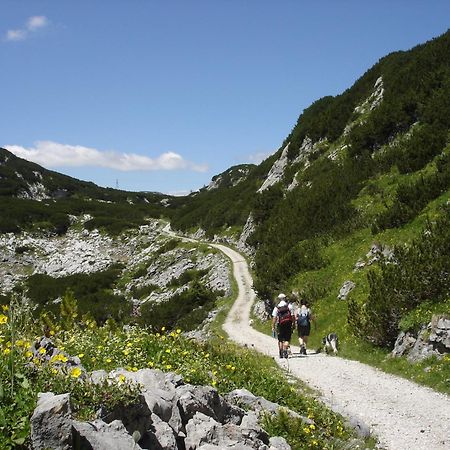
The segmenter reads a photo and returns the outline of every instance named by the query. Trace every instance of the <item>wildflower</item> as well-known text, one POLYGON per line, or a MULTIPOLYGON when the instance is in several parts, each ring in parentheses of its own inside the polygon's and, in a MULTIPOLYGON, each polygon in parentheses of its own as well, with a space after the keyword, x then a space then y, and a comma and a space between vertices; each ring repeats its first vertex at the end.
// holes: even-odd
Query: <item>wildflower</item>
POLYGON ((180 334, 182 330, 181 329, 177 329, 176 332, 178 334, 180 334))
POLYGON ((112 359, 111 358, 107 358, 106 361, 107 363, 111 363, 112 361, 112 359))
POLYGON ((8 348, 6 348, 3 350, 3 354, 6 355, 10 354, 11 352, 12 351, 8 348))
POLYGON ((167 328, 163 326, 161 329, 161 330, 163 333, 166 329, 167 328))
POLYGON ((52 374, 55 375, 58 373, 58 370, 54 368, 52 368, 51 371, 52 374))
POLYGON ((42 347, 39 349, 39 354, 43 355, 46 354, 46 349, 42 347))
POLYGON ((309 427, 311 430, 315 430, 315 428, 316 428, 314 424, 310 424, 309 427))
POLYGON ((123 350, 122 353, 126 356, 130 355, 129 354, 129 351, 127 350, 123 350))
POLYGON ((3 312, 4 310, 5 312, 8 311, 9 307, 8 305, 2 305, 3 312))
POLYGON ((82 353, 78 354, 79 359, 80 358, 83 358, 84 357, 84 353, 82 353))
POLYGON ((2 314, 0 314, 0 324, 6 324, 8 320, 8 317, 6 315, 2 314))
POLYGON ((76 367, 71 370, 71 377, 76 378, 78 378, 81 374, 81 369, 78 367, 76 367))
POLYGON ((172 365, 168 364, 165 366, 167 370, 170 370, 172 367, 172 365))
POLYGON ((50 330, 49 334, 51 335, 49 336, 54 336, 55 334, 56 333, 52 330, 50 330))
POLYGON ((167 353, 171 353, 171 348, 170 350, 169 348, 164 351, 167 353))
POLYGON ((132 344, 133 343, 129 342, 125 345, 128 347, 132 347, 132 344))
POLYGON ((306 428, 303 428, 303 430, 305 434, 309 434, 310 433, 310 429, 308 427, 304 427, 306 428))
POLYGON ((137 367, 133 367, 130 369, 134 372, 138 371, 138 368, 137 367))
POLYGON ((25 357, 29 358, 30 357, 34 354, 30 351, 28 351, 25 353, 25 357))
POLYGON ((119 378, 119 382, 121 383, 125 382, 126 378, 123 374, 120 374, 118 378, 119 378))
POLYGON ((148 361, 147 365, 149 366, 147 367, 153 367, 154 366, 154 362, 152 361, 148 361))

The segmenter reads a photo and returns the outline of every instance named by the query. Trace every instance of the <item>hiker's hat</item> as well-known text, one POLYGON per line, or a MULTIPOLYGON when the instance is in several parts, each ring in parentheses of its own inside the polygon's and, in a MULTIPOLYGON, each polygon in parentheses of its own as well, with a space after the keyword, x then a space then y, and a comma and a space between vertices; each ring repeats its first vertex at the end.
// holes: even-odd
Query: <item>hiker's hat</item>
POLYGON ((286 295, 282 293, 281 292, 278 296, 279 301, 280 300, 284 300, 286 297, 286 295))

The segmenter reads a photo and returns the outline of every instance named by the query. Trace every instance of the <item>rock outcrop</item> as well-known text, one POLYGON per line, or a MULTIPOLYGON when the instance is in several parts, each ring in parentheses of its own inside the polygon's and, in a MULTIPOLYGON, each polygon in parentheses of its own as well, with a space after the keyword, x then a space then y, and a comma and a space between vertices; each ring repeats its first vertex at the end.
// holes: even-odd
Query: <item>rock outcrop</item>
POLYGON ((450 318, 445 315, 433 315, 431 322, 427 325, 422 327, 418 333, 406 332, 401 332, 398 336, 392 352, 392 357, 407 356, 411 362, 419 361, 433 356, 440 358, 450 353, 450 318))
MULTIPOLYGON (((109 411, 100 411, 93 420, 86 422, 80 421, 73 417, 69 394, 57 395, 50 393, 39 394, 38 403, 32 418, 32 445, 35 450, 43 450, 49 448, 56 450, 69 450, 75 448, 103 450, 152 449, 176 450, 181 449, 191 450, 226 449, 291 450, 289 444, 281 437, 269 437, 259 424, 259 419, 262 414, 276 414, 280 406, 243 390, 237 390, 224 397, 220 396, 214 388, 207 386, 196 386, 184 383, 181 377, 172 373, 164 373, 158 370, 142 369, 136 372, 119 370, 109 373, 98 371, 91 374, 91 382, 98 383, 106 379, 125 378, 141 386, 141 394, 137 404, 109 411), (245 409, 236 405, 245 405, 245 409)), ((287 411, 293 417, 299 417, 295 412, 287 411)), ((311 419, 303 418, 306 424, 312 423, 311 419)))

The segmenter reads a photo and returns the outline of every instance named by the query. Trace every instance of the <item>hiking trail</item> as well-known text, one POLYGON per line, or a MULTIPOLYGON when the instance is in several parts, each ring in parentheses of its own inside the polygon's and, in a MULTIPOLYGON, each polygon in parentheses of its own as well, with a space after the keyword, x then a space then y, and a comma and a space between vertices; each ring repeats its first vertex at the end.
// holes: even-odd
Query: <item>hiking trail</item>
MULTIPOLYGON (((279 359, 276 339, 257 331, 249 325, 250 310, 256 296, 252 288, 252 280, 246 260, 242 255, 226 246, 218 244, 209 244, 221 251, 230 258, 233 266, 233 273, 238 286, 238 296, 229 313, 223 326, 230 339, 242 345, 247 345, 262 353, 273 357, 280 366, 319 392, 319 398, 332 409, 348 418, 351 423, 362 428, 366 427, 378 438, 380 448, 396 450, 441 450, 450 448, 450 398, 429 388, 421 386, 400 377, 384 373, 380 370, 358 362, 344 359, 336 356, 328 356, 323 353, 300 356, 298 347, 292 346, 293 356, 288 359, 279 359)), ((292 342, 297 340, 296 332, 294 332, 292 342)))

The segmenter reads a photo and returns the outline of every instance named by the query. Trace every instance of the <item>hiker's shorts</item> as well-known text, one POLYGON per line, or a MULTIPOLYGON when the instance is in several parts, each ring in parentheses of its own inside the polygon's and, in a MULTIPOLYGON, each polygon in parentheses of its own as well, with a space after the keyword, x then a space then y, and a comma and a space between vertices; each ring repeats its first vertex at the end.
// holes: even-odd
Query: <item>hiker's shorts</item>
POLYGON ((298 336, 300 337, 309 336, 310 334, 310 325, 305 326, 301 326, 299 325, 297 329, 298 331, 298 336))
POLYGON ((287 324, 279 325, 278 328, 278 341, 283 342, 288 341, 288 343, 291 339, 292 333, 292 324, 290 323, 285 323, 287 324))

